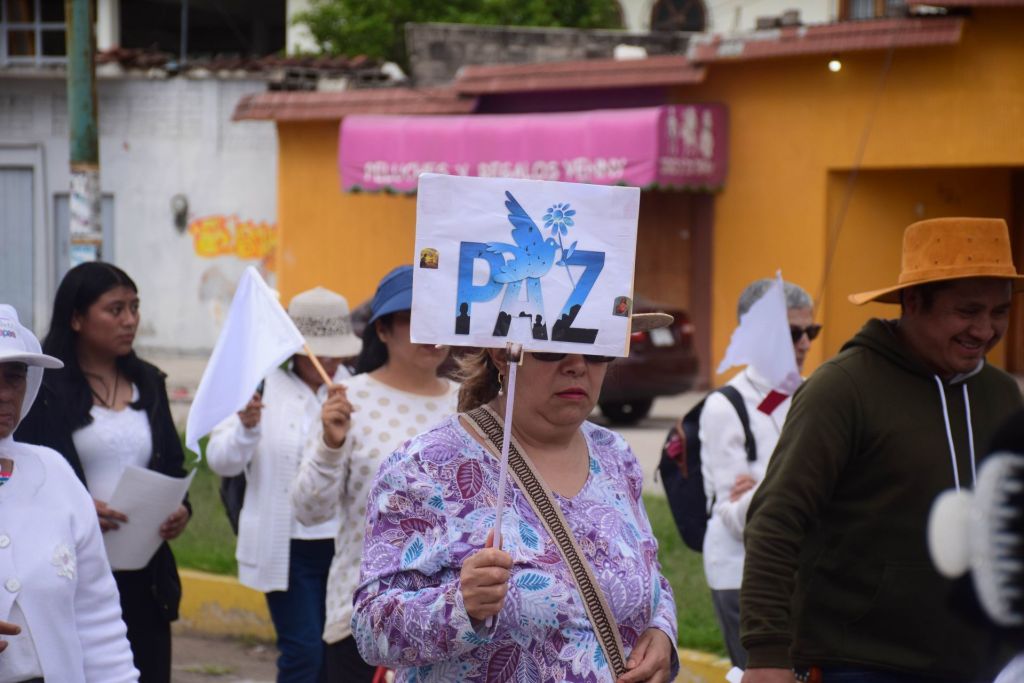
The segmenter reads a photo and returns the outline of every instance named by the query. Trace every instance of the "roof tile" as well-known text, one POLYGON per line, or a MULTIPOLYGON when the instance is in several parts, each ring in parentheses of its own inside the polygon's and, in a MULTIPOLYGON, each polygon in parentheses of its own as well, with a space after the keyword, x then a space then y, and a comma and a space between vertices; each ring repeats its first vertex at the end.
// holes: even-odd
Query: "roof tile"
POLYGON ((704 69, 691 63, 683 55, 667 55, 634 60, 597 59, 508 65, 467 66, 462 69, 454 84, 455 89, 464 95, 561 90, 579 90, 629 87, 683 85, 702 82, 704 75, 704 69))
POLYGON ((1024 7, 1024 0, 907 0, 907 5, 927 5, 941 7, 1024 7))
POLYGON ((357 114, 471 114, 476 105, 476 98, 462 96, 451 88, 412 89, 408 88, 381 88, 328 92, 276 91, 263 92, 244 96, 238 103, 233 114, 233 120, 267 120, 288 121, 311 120, 339 120, 346 115, 357 114))
POLYGON ((703 39, 697 38, 690 45, 688 56, 694 63, 708 63, 869 50, 958 44, 964 24, 962 17, 934 17, 930 18, 895 18, 782 28, 727 36, 715 35, 703 39))

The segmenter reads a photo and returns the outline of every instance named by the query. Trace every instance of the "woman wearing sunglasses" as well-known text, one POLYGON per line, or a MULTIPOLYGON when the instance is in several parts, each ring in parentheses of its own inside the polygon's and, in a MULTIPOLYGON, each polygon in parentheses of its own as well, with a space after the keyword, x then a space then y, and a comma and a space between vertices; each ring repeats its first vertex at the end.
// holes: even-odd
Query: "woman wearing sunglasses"
POLYGON ((402 443, 455 411, 458 385, 438 375, 438 369, 447 357, 447 349, 411 343, 409 326, 412 300, 412 266, 400 266, 382 278, 371 304, 371 316, 364 331, 362 350, 356 362, 356 375, 331 389, 321 410, 322 430, 316 429, 292 486, 292 500, 297 520, 309 526, 340 516, 340 525, 328 577, 324 637, 327 644, 325 666, 328 682, 371 683, 376 669, 361 659, 350 629, 353 595, 358 582, 368 494, 379 466, 402 443))
MULTIPOLYGON (((758 409, 774 387, 749 366, 728 382, 742 397, 756 451, 756 461, 749 462, 746 447, 746 435, 737 411, 723 393, 715 392, 707 397, 700 419, 701 461, 705 491, 709 501, 714 501, 704 540, 703 551, 705 575, 712 593, 712 601, 731 661, 736 667, 745 668, 747 656, 739 640, 739 595, 744 563, 743 531, 748 508, 755 489, 764 476, 771 455, 779 438, 791 402, 788 397, 769 412, 758 409)), ((784 282, 788 320, 797 367, 801 371, 811 343, 819 334, 821 326, 813 323, 813 303, 807 292, 795 284, 784 282)), ((751 283, 740 296, 737 315, 740 319, 760 299, 775 280, 763 279, 751 283)))
MULTIPOLYGON (((586 421, 597 400, 611 357, 527 352, 518 371, 512 437, 549 490, 606 600, 622 641, 627 673, 615 678, 586 612, 571 569, 520 487, 511 484, 503 511, 501 549, 492 547, 500 463, 465 413, 454 416, 408 442, 382 465, 368 502, 361 581, 355 596, 353 631, 365 659, 397 669, 397 681, 465 681, 598 682, 669 681, 676 675, 676 618, 672 591, 657 562, 657 546, 641 498, 642 472, 633 453, 620 435, 586 421)), ((478 407, 502 424, 509 367, 504 350, 488 350, 463 358, 459 410, 480 414, 478 407)), ((642 324, 672 321, 664 315, 646 319, 634 315, 634 331, 642 324)))

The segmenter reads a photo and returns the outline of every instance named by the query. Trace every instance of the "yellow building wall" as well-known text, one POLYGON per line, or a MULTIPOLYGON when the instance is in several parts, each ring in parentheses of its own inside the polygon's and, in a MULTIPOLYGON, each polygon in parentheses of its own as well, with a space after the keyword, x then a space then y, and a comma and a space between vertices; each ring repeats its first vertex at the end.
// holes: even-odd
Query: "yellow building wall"
MULTIPOLYGON (((782 269, 785 277, 803 286, 820 302, 819 319, 828 323, 822 342, 815 343, 804 370, 811 371, 878 309, 853 307, 844 295, 895 281, 898 274, 899 232, 918 216, 906 207, 913 193, 867 191, 864 173, 857 179, 833 262, 844 264, 839 277, 826 272, 829 227, 836 214, 845 186, 829 179, 853 167, 864 131, 870 125, 862 169, 982 168, 1024 166, 1024 56, 1020 36, 1024 34, 1024 10, 976 9, 967 21, 959 46, 897 50, 879 99, 885 51, 839 55, 844 66, 838 74, 827 71, 827 55, 710 65, 704 84, 675 90, 677 102, 724 102, 730 113, 729 175, 715 205, 712 276, 712 368, 722 357, 735 323, 735 303, 746 283, 782 269), (864 252, 864 241, 849 237, 884 215, 887 240, 873 251, 864 252)), ((994 190, 982 194, 999 200, 998 206, 970 197, 971 188, 987 190, 985 176, 955 175, 952 190, 962 201, 958 206, 926 202, 926 216, 947 215, 968 210, 1007 217, 1007 199, 994 190)), ((917 189, 932 197, 941 190, 937 179, 923 180, 917 189)))
POLYGON ((399 195, 342 192, 337 162, 339 126, 337 122, 304 122, 300 123, 279 123, 279 196, 278 200, 279 240, 277 260, 277 284, 285 305, 298 292, 320 285, 344 295, 353 307, 371 297, 380 278, 394 266, 412 262, 415 225, 415 197, 399 195))

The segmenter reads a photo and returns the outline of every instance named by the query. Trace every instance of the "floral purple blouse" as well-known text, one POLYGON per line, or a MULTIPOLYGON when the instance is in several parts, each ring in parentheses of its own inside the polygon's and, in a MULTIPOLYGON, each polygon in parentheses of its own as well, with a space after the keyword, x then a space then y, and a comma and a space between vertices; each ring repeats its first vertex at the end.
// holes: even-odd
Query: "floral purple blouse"
MULTIPOLYGON (((492 628, 474 628, 463 604, 458 578, 463 560, 482 547, 495 518, 499 464, 452 416, 430 431, 411 439, 381 466, 369 498, 360 585, 356 592, 352 628, 361 654, 368 662, 398 669, 397 682, 606 682, 614 679, 590 625, 572 575, 523 493, 512 485, 503 519, 503 546, 514 562, 506 601, 492 628)), ((642 473, 633 453, 620 435, 587 422, 581 426, 590 450, 590 474, 581 491, 571 498, 555 495, 616 617, 627 656, 647 627, 660 628, 676 643, 676 613, 670 585, 660 572, 656 545, 641 497, 642 473)), ((679 667, 673 656, 673 677, 679 667)))

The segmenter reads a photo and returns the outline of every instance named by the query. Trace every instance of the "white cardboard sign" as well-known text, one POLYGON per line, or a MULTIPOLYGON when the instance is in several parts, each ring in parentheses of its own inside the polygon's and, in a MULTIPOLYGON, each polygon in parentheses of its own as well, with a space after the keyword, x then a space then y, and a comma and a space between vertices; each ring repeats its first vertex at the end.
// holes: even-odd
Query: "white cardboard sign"
POLYGON ((422 174, 418 188, 411 338, 416 343, 502 348, 509 342, 520 342, 526 350, 620 356, 628 354, 640 188, 529 180, 422 174))

